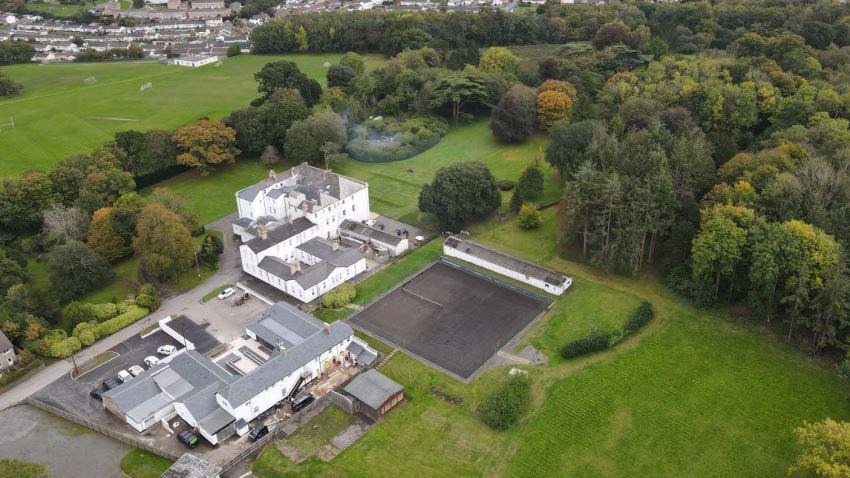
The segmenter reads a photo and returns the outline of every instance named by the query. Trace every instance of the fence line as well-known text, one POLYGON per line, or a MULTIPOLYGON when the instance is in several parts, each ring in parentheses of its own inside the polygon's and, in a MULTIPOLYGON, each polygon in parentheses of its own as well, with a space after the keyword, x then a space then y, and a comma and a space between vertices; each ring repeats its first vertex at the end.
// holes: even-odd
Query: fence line
POLYGON ((504 280, 471 268, 463 264, 454 261, 444 256, 440 256, 439 261, 455 268, 510 289, 532 298, 543 302, 549 305, 555 301, 548 297, 538 294, 535 292, 504 280))

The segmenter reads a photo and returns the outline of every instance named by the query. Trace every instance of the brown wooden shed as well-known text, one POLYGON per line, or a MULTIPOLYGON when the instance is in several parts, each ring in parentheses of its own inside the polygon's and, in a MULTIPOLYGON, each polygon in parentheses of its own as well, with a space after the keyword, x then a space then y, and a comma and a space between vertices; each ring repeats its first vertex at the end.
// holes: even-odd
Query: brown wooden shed
POLYGON ((357 401, 357 410, 376 420, 384 416, 387 412, 404 398, 404 391, 403 386, 392 380, 373 368, 355 377, 343 390, 357 401))

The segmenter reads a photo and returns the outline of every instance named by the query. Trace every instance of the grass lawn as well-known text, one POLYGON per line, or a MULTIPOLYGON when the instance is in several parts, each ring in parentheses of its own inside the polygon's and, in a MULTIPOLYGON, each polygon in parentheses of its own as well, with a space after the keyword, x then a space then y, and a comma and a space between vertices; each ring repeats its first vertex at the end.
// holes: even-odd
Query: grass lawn
MULTIPOLYGON (((507 367, 486 372, 471 384, 463 384, 399 352, 381 370, 405 387, 408 400, 387 415, 386 419, 329 464, 312 461, 299 466, 285 465, 286 474, 271 474, 255 466, 256 476, 361 476, 366 469, 369 476, 436 476, 693 477, 782 476, 796 453, 792 430, 804 421, 850 418, 846 402, 848 389, 832 370, 748 323, 736 323, 716 311, 695 309, 651 278, 615 277, 561 257, 556 246, 554 208, 545 211, 543 229, 531 232, 519 231, 514 222, 473 228, 473 239, 573 275, 574 287, 556 301, 550 312, 525 338, 549 356, 549 363, 529 369, 533 384, 533 406, 517 426, 505 433, 493 432, 474 413, 481 399, 505 378, 507 367), (643 330, 612 350, 565 362, 559 355, 561 345, 588 332, 589 327, 612 328, 621 326, 641 298, 653 302, 657 317, 643 330), (437 397, 435 389, 464 399, 458 406, 437 397)), ((440 253, 435 241, 358 285, 365 298, 374 297, 440 253)))
POLYGON ((26 6, 32 10, 52 14, 61 17, 69 17, 81 10, 86 10, 92 7, 92 4, 88 3, 78 4, 58 4, 36 3, 30 3, 26 6))
MULTIPOLYGON (((533 163, 535 156, 543 157, 547 143, 546 137, 538 134, 528 141, 518 145, 502 144, 493 137, 487 119, 481 118, 469 124, 453 125, 449 132, 438 144, 421 154, 407 160, 389 163, 367 163, 350 160, 333 168, 336 172, 367 181, 370 187, 370 204, 373 211, 417 225, 431 224, 428 216, 419 212, 417 207, 418 197, 422 185, 431 182, 437 169, 454 163, 466 161, 480 161, 487 165, 497 179, 517 180, 524 169, 533 163)), ((541 202, 555 200, 560 196, 562 188, 561 182, 556 173, 547 163, 541 162, 546 178, 541 202)), ((507 192, 502 195, 505 208, 512 192, 507 192)))
MULTIPOLYGON (((186 68, 147 61, 53 64, 42 66, 31 64, 6 66, 2 69, 5 75, 23 84, 25 90, 21 96, 0 101, 0 118, 14 117, 17 130, 3 131, 0 141, 0 177, 16 175, 27 170, 49 168, 68 155, 89 151, 112 139, 114 133, 128 129, 147 130, 155 128, 172 129, 201 117, 222 118, 233 110, 245 107, 258 95, 253 75, 269 62, 286 59, 296 61, 306 74, 324 83, 326 69, 322 66, 325 61, 336 62, 341 54, 298 54, 270 56, 241 55, 223 60, 221 66, 209 65, 199 68, 186 68), (98 81, 88 86, 82 80, 94 76, 98 81), (152 88, 140 92, 140 86, 150 81, 152 88)), ((383 64, 384 58, 378 55, 367 55, 367 68, 383 64)))
POLYGON ((134 449, 127 454, 122 460, 120 465, 123 472, 131 478, 157 478, 166 470, 171 466, 172 462, 167 459, 139 449, 134 449))

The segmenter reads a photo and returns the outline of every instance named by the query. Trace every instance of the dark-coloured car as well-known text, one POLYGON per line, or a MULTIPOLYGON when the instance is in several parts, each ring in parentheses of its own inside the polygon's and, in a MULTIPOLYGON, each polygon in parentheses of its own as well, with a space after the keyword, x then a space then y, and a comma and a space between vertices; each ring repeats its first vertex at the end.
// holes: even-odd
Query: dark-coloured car
POLYGON ((199 439, 198 435, 188 430, 184 430, 177 435, 178 440, 191 449, 196 447, 199 443, 199 439))
POLYGON ((255 428, 250 431, 249 436, 252 442, 255 442, 264 436, 268 434, 270 430, 269 430, 268 426, 263 425, 255 428))
POLYGON ((102 401, 102 395, 100 391, 96 390, 92 390, 90 393, 90 397, 98 401, 102 401))
POLYGON ((258 415, 256 419, 262 422, 271 416, 275 413, 275 411, 274 407, 271 407, 258 415))
POLYGON ((106 391, 110 390, 120 385, 122 382, 114 378, 109 378, 102 383, 105 392, 106 391))
POLYGON ((297 412, 303 409, 309 405, 314 401, 315 401, 315 397, 311 394, 308 393, 297 397, 293 400, 292 407, 293 411, 297 412))

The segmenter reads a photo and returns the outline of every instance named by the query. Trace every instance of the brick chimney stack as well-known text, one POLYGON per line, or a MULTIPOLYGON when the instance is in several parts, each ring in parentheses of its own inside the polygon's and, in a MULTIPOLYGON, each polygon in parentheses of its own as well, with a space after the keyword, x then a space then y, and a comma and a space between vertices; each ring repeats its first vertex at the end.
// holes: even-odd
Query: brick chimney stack
POLYGON ((266 240, 268 237, 268 230, 266 224, 262 223, 261 223, 257 225, 257 231, 258 235, 262 240, 266 240))

